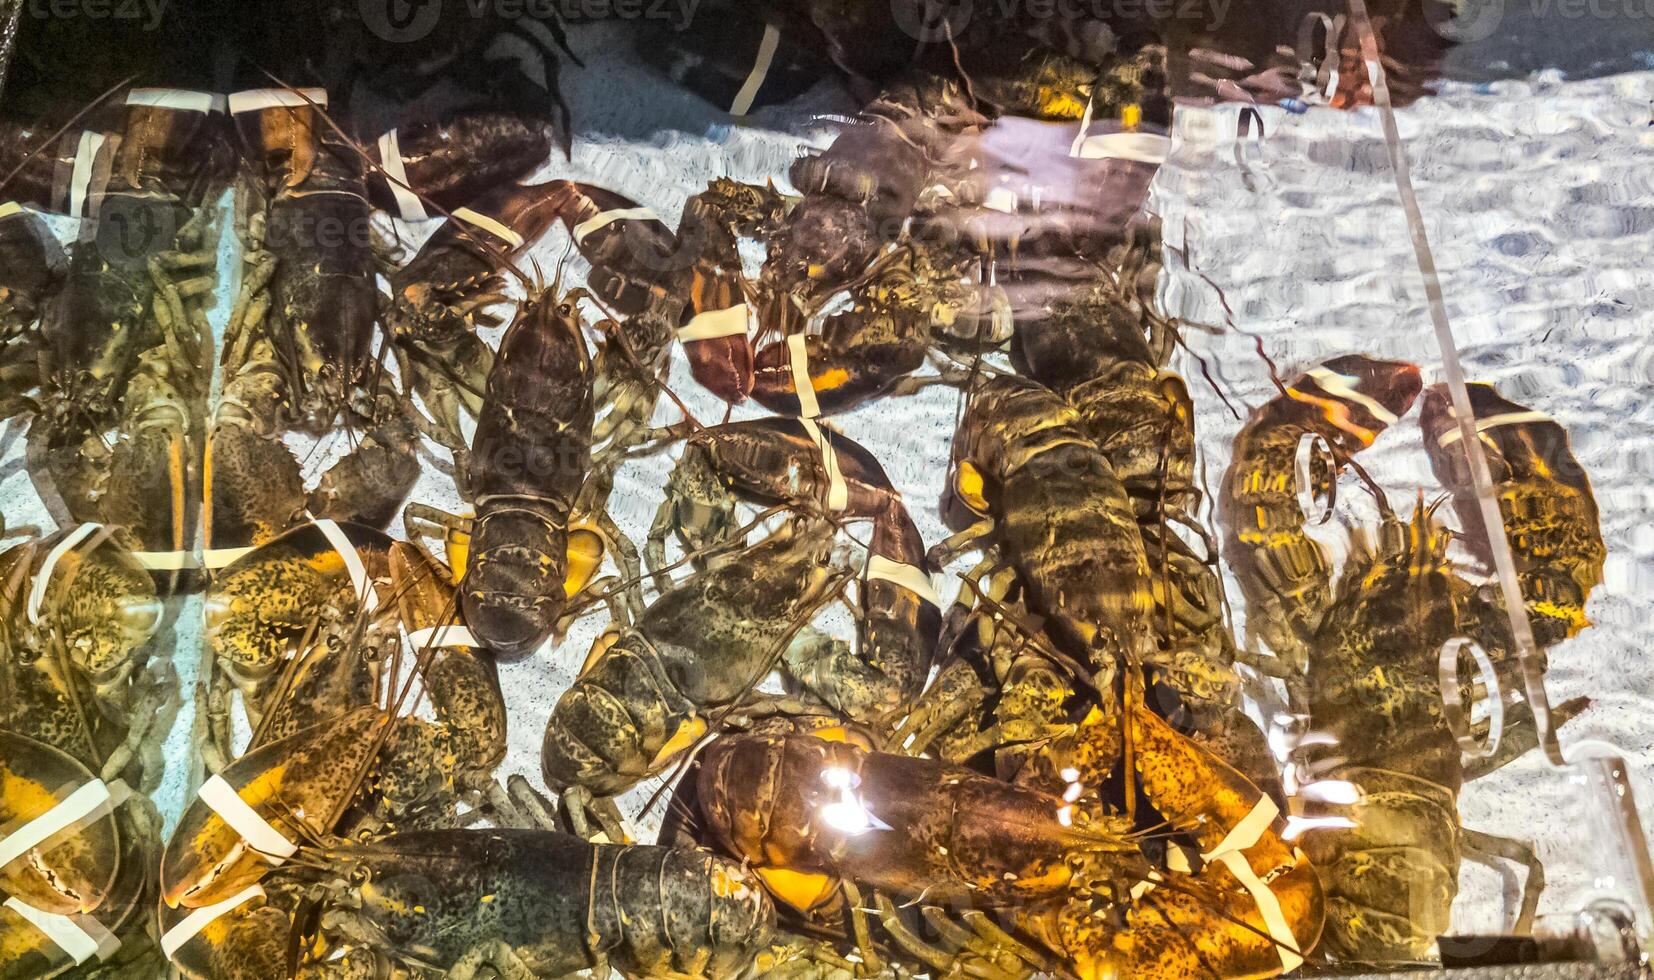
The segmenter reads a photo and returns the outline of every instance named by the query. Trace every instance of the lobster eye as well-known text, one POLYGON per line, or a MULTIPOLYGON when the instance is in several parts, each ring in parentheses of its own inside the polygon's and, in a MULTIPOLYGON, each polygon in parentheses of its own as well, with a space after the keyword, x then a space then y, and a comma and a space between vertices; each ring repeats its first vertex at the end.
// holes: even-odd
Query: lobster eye
POLYGON ((560 316, 566 318, 572 316, 573 312, 573 308, 572 304, 564 303, 558 306, 557 311, 560 316))

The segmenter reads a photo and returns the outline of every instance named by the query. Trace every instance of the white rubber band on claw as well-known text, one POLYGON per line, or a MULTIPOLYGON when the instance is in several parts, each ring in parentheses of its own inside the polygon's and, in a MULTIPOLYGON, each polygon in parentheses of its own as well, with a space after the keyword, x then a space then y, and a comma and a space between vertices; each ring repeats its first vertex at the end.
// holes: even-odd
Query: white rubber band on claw
POLYGON ((378 598, 372 581, 355 547, 337 523, 330 519, 321 519, 312 522, 343 560, 358 598, 368 613, 374 613, 378 608, 378 598))
POLYGON ((216 813, 253 849, 272 865, 280 865, 299 848, 240 797, 239 793, 220 775, 214 774, 205 781, 196 795, 216 813))
POLYGON ((1269 887, 1253 870, 1245 855, 1236 850, 1217 856, 1216 860, 1224 865, 1252 896, 1264 921, 1285 972, 1290 972, 1303 962, 1296 939, 1276 897, 1269 887))
POLYGON ((56 835, 115 805, 112 787, 97 778, 78 788, 43 814, 27 822, 0 840, 0 868, 43 844, 56 835))
POLYGON ((213 93, 173 88, 137 88, 130 91, 126 101, 126 105, 145 106, 206 113, 215 110, 219 96, 213 93))
POLYGON ((800 415, 805 418, 814 418, 820 415, 820 407, 809 371, 807 352, 806 334, 794 333, 787 338, 791 374, 800 407, 800 415))
POLYGON ((1154 890, 1163 879, 1157 872, 1151 869, 1145 878, 1140 880, 1133 885, 1129 892, 1130 896, 1134 901, 1139 900, 1148 893, 1154 890))
POLYGON ((407 634, 408 644, 416 650, 432 647, 438 649, 482 649, 486 646, 478 640, 466 625, 452 624, 415 630, 407 634))
POLYGON ((1279 814, 1279 809, 1271 798, 1266 795, 1261 797, 1248 814, 1223 839, 1215 849, 1200 855, 1204 861, 1222 863, 1252 896, 1281 961, 1284 971, 1290 972, 1303 962, 1298 943, 1281 908, 1279 900, 1267 884, 1255 873, 1244 851, 1259 841, 1279 814))
POLYGON ((865 576, 866 580, 883 580, 905 588, 933 606, 940 608, 941 602, 931 577, 917 566, 895 561, 880 555, 873 555, 868 558, 865 576))
POLYGON ((1465 760, 1487 758, 1496 754, 1505 726, 1505 704, 1498 674, 1490 658, 1478 643, 1462 635, 1445 641, 1438 654, 1438 679, 1444 719, 1465 760), (1485 700, 1488 706, 1488 732, 1484 741, 1478 742, 1474 737, 1467 708, 1462 699, 1458 684, 1458 666, 1463 653, 1469 653, 1486 688, 1485 700))
POLYGON ((329 104, 326 89, 316 87, 295 90, 272 88, 248 90, 229 94, 228 107, 231 115, 279 107, 307 107, 313 105, 324 108, 329 104))
POLYGON ((746 334, 752 320, 748 304, 742 303, 731 307, 719 310, 705 311, 694 316, 690 322, 677 330, 676 335, 680 342, 690 342, 746 334))
POLYGON ((780 32, 773 24, 766 24, 751 71, 730 105, 729 114, 733 116, 744 116, 749 112, 770 69, 779 42, 780 32))
POLYGON ((173 550, 171 551, 140 551, 130 553, 136 562, 147 570, 154 571, 171 571, 199 567, 194 552, 173 550))
POLYGON ((1204 860, 1212 860, 1226 853, 1243 851, 1257 843, 1279 813, 1278 807, 1270 797, 1266 795, 1261 797, 1248 814, 1229 831, 1216 848, 1202 855, 1204 860))
POLYGON ((255 550, 252 546, 216 549, 206 549, 202 556, 202 566, 208 569, 221 569, 230 565, 239 559, 255 550))
POLYGON ((466 207, 455 208, 451 213, 454 218, 465 222, 490 233, 511 245, 512 248, 522 248, 526 243, 525 239, 517 232, 496 219, 466 207))
POLYGON ((3 904, 44 934, 49 940, 71 958, 77 966, 94 957, 104 961, 120 947, 120 941, 99 923, 89 917, 73 917, 37 909, 15 897, 9 897, 3 904))
POLYGON ((656 212, 645 206, 606 210, 574 226, 571 232, 572 237, 577 244, 583 244, 585 238, 597 231, 617 221, 632 220, 659 220, 656 212))
POLYGON ((215 904, 195 909, 165 933, 161 938, 161 948, 168 961, 173 959, 178 950, 196 936, 211 923, 255 898, 264 897, 265 893, 261 886, 253 885, 231 897, 215 904))
POLYGON ((27 620, 31 623, 37 623, 53 571, 62 558, 87 538, 103 529, 103 525, 95 523, 80 524, 68 533, 49 551, 41 567, 34 577, 26 605, 27 620))
MULTIPOLYGON (((1500 426, 1535 422, 1550 422, 1555 420, 1546 413, 1534 410, 1504 413, 1476 420, 1475 429, 1478 434, 1500 426)), ((1443 447, 1451 445, 1462 439, 1462 430, 1456 426, 1444 432, 1438 439, 1438 444, 1443 447)))
POLYGON ((380 156, 381 165, 387 176, 387 183, 396 203, 400 217, 405 221, 414 222, 427 220, 428 216, 419 197, 410 188, 399 146, 397 130, 392 128, 380 137, 377 144, 380 156))
POLYGON ((1169 844, 1166 853, 1166 865, 1169 870, 1180 873, 1194 873, 1188 858, 1188 852, 1183 848, 1175 844, 1169 844))
POLYGON ((1092 122, 1094 111, 1095 93, 1088 98, 1075 138, 1071 144, 1069 153, 1070 157, 1078 157, 1087 138, 1092 122))
POLYGON ((820 452, 829 484, 827 506, 830 511, 842 511, 848 506, 848 489, 839 466, 836 450, 826 435, 812 418, 804 417, 799 420, 807 433, 820 452))
POLYGON ((106 133, 84 130, 80 135, 70 173, 68 215, 75 218, 85 218, 85 207, 94 173, 97 156, 106 138, 106 133))

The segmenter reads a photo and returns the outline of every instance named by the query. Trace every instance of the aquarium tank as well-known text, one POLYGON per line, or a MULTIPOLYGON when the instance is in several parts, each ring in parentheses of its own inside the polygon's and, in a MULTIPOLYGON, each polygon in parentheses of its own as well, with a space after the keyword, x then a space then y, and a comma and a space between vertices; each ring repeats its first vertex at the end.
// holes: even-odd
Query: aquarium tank
POLYGON ((1654 925, 1654 522, 1654 8, 1643 0, 4 0, 0 24, 0 979, 409 980, 567 977, 1068 980, 1378 976, 1643 978, 1654 925))

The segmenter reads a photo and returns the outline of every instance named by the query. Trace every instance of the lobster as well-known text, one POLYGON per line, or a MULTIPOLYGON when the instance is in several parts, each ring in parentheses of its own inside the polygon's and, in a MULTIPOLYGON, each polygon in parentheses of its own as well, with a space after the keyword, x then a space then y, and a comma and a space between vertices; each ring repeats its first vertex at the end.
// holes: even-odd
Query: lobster
MULTIPOLYGON (((1514 931, 1528 931, 1544 881, 1542 867, 1528 845, 1460 827, 1456 801, 1464 780, 1507 763, 1536 742, 1517 733, 1521 715, 1492 755, 1466 770, 1455 725, 1447 710, 1449 685, 1460 705, 1470 702, 1471 684, 1460 668, 1444 670, 1442 651, 1467 640, 1486 652, 1490 696, 1498 696, 1496 682, 1515 677, 1507 616, 1453 569, 1445 553, 1451 537, 1422 500, 1409 521, 1387 513, 1375 546, 1359 539, 1316 635, 1309 670, 1309 724, 1324 737, 1302 750, 1303 763, 1317 780, 1340 780, 1354 787, 1358 799, 1310 806, 1311 817, 1331 817, 1330 826, 1310 828, 1303 845, 1323 874, 1328 906, 1325 951, 1341 959, 1369 961, 1425 960, 1438 935, 1447 929, 1462 856, 1513 859, 1529 867, 1514 931)), ((1557 708, 1557 718, 1573 717, 1584 705, 1575 701, 1557 708)))
POLYGON ((597 638, 575 683, 561 695, 548 722, 542 746, 542 773, 548 785, 559 791, 579 834, 587 836, 587 817, 594 817, 612 841, 626 837, 611 797, 668 766, 715 722, 739 708, 759 681, 781 661, 786 645, 848 573, 828 564, 833 528, 828 522, 799 517, 733 559, 718 563, 658 597, 634 626, 614 628, 597 638))
MULTIPOLYGON (((1041 772, 1012 785, 936 760, 872 751, 837 731, 808 735, 741 735, 717 739, 702 754, 699 793, 710 831, 721 846, 749 861, 774 895, 803 913, 830 911, 843 882, 853 882, 849 915, 860 919, 860 887, 872 887, 879 920, 900 950, 935 970, 1011 977, 1058 970, 1042 947, 1084 979, 1117 975, 1177 977, 1204 970, 1224 975, 1269 975, 1295 967, 1320 932, 1320 890, 1308 861, 1280 838, 1284 825, 1271 801, 1234 770, 1181 737, 1148 711, 1137 707, 1129 719, 1142 752, 1136 775, 1148 797, 1179 833, 1191 833, 1205 863, 1198 868, 1182 851, 1157 869, 1132 831, 1132 821, 1104 805, 1097 795, 1119 757, 1097 746, 1120 733, 1115 722, 1099 722, 1074 734, 1086 751, 1064 758, 1051 789, 1040 788, 1041 772), (891 896, 967 908, 963 930, 933 912, 924 916, 954 948, 929 943, 903 923, 891 896), (1004 908, 1014 933, 982 913, 1004 908)), ((861 925, 856 927, 864 961, 878 962, 861 925)))
POLYGON ((855 654, 840 641, 810 632, 810 642, 790 648, 786 659, 792 676, 837 711, 868 723, 890 713, 918 692, 934 658, 942 618, 921 536, 903 501, 876 459, 867 450, 834 431, 803 420, 773 418, 726 423, 692 432, 685 440, 683 454, 670 475, 645 548, 646 567, 664 584, 665 538, 673 532, 695 562, 702 565, 726 549, 738 546, 736 502, 743 500, 771 506, 787 506, 848 521, 871 520, 873 526, 860 593, 859 636, 855 654))

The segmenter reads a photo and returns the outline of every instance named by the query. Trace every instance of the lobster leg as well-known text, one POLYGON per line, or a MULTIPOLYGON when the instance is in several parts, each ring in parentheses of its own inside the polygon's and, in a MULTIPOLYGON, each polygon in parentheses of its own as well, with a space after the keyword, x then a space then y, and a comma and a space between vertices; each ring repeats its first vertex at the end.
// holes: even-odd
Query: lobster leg
MULTIPOLYGON (((1507 718, 1498 749, 1493 755, 1478 759, 1465 766, 1464 777, 1467 782, 1484 776, 1500 768, 1538 746, 1538 733, 1530 706, 1525 701, 1515 705, 1506 702, 1507 718)), ((1591 704, 1590 697, 1580 696, 1551 707, 1551 726, 1554 730, 1580 714, 1591 704)), ((1472 736, 1479 741, 1485 740, 1489 723, 1484 720, 1473 726, 1472 736)))
POLYGON ((130 714, 132 725, 123 741, 109 754, 99 775, 107 782, 117 778, 137 754, 144 752, 142 769, 145 773, 158 774, 162 772, 160 754, 161 746, 157 744, 145 748, 145 742, 154 731, 169 731, 178 704, 174 697, 177 692, 175 670, 169 661, 163 661, 161 670, 145 682, 131 703, 130 714))
POLYGON ((225 341, 228 356, 223 361, 226 377, 235 375, 244 362, 271 305, 269 286, 278 266, 277 256, 263 248, 265 221, 263 213, 259 211, 248 220, 246 241, 243 246, 243 267, 242 280, 227 323, 225 341))
POLYGON ((393 346, 392 351, 401 377, 424 379, 425 387, 418 393, 430 416, 410 404, 407 409, 410 420, 420 434, 442 446, 458 458, 459 454, 468 451, 467 441, 460 437, 461 396, 451 380, 437 371, 417 371, 412 361, 413 353, 405 346, 393 346))
MULTIPOLYGON (((574 560, 574 552, 582 540, 591 543, 594 538, 599 546, 594 561, 600 561, 604 554, 609 554, 619 569, 622 580, 605 597, 605 601, 615 613, 617 621, 626 626, 640 617, 644 607, 642 591, 644 577, 638 549, 632 540, 617 524, 608 510, 608 501, 613 489, 615 462, 594 465, 574 504, 574 515, 587 515, 586 521, 571 521, 570 550, 570 582, 577 582, 581 565, 574 560)), ((581 587, 581 592, 595 592, 596 582, 581 587)))
POLYGON ((927 553, 927 558, 933 566, 944 567, 962 554, 972 550, 995 531, 995 522, 991 519, 985 518, 937 543, 927 553))
POLYGON ((595 797, 588 788, 576 785, 566 788, 561 795, 561 801, 574 834, 586 840, 592 840, 600 833, 608 838, 610 843, 629 843, 635 839, 627 830, 624 819, 612 797, 595 797))
POLYGON ((936 741, 966 719, 975 715, 987 697, 974 670, 963 661, 955 660, 943 667, 920 697, 918 702, 890 733, 889 742, 901 751, 916 755, 926 754, 936 741))
POLYGON ((502 940, 497 939, 477 945, 464 954, 447 974, 450 980, 473 980, 478 977, 498 975, 503 980, 534 980, 535 974, 512 948, 502 940))
POLYGON ((561 831, 564 829, 557 820, 554 806, 520 774, 513 774, 507 779, 506 792, 510 800, 517 810, 528 818, 529 825, 540 829, 561 831))
POLYGON ((203 763, 208 774, 217 774, 229 763, 232 753, 226 748, 222 732, 228 728, 227 687, 218 683, 215 670, 209 669, 215 676, 200 683, 197 688, 197 702, 205 707, 196 714, 193 732, 195 744, 200 747, 203 763))
POLYGON ((943 909, 933 906, 925 906, 920 909, 922 918, 953 948, 983 960, 1012 975, 1018 975, 1025 969, 1024 964, 1049 972, 1049 964, 1045 958, 995 926, 981 910, 966 910, 960 914, 965 925, 956 924, 943 909))
POLYGON ((717 466, 702 443, 692 439, 686 446, 683 457, 670 473, 664 496, 647 536, 644 555, 647 566, 658 588, 667 589, 671 583, 665 571, 667 535, 675 533, 684 547, 700 561, 717 554, 737 551, 742 541, 732 533, 738 524, 735 495, 717 472, 717 466))
POLYGON ((568 608, 556 622, 554 635, 563 636, 575 621, 586 613, 590 600, 598 600, 604 604, 614 624, 621 627, 630 627, 635 620, 631 606, 626 600, 627 592, 626 583, 616 576, 603 576, 590 581, 579 591, 573 594, 568 608))
POLYGON ((1463 855, 1497 870, 1502 870, 1495 862, 1502 860, 1526 867, 1527 871, 1524 881, 1519 909, 1512 931, 1517 934, 1527 934, 1531 932, 1539 898, 1545 886, 1545 876, 1542 863, 1530 844, 1526 842, 1461 828, 1463 855))
POLYGON ((902 397, 916 394, 929 387, 937 385, 944 385, 958 388, 969 382, 973 375, 971 370, 963 368, 946 368, 936 375, 909 375, 896 382, 889 390, 889 397, 902 397))
MULTIPOLYGON (((981 958, 984 951, 976 947, 975 936, 949 922, 943 936, 954 936, 957 941, 951 950, 925 940, 901 921, 896 909, 887 897, 880 895, 876 898, 881 924, 901 949, 928 965, 941 976, 963 976, 980 978, 984 980, 1023 980, 1032 973, 1018 957, 1010 957, 1015 966, 1007 966, 1001 956, 987 962, 981 958)), ((939 910, 927 908, 922 912, 933 926, 945 921, 939 910)))
POLYGON ((977 909, 968 909, 960 912, 960 917, 977 935, 990 944, 990 948, 1008 950, 1044 973, 1054 975, 1059 971, 1048 958, 1032 947, 1016 939, 994 922, 985 911, 977 909))

